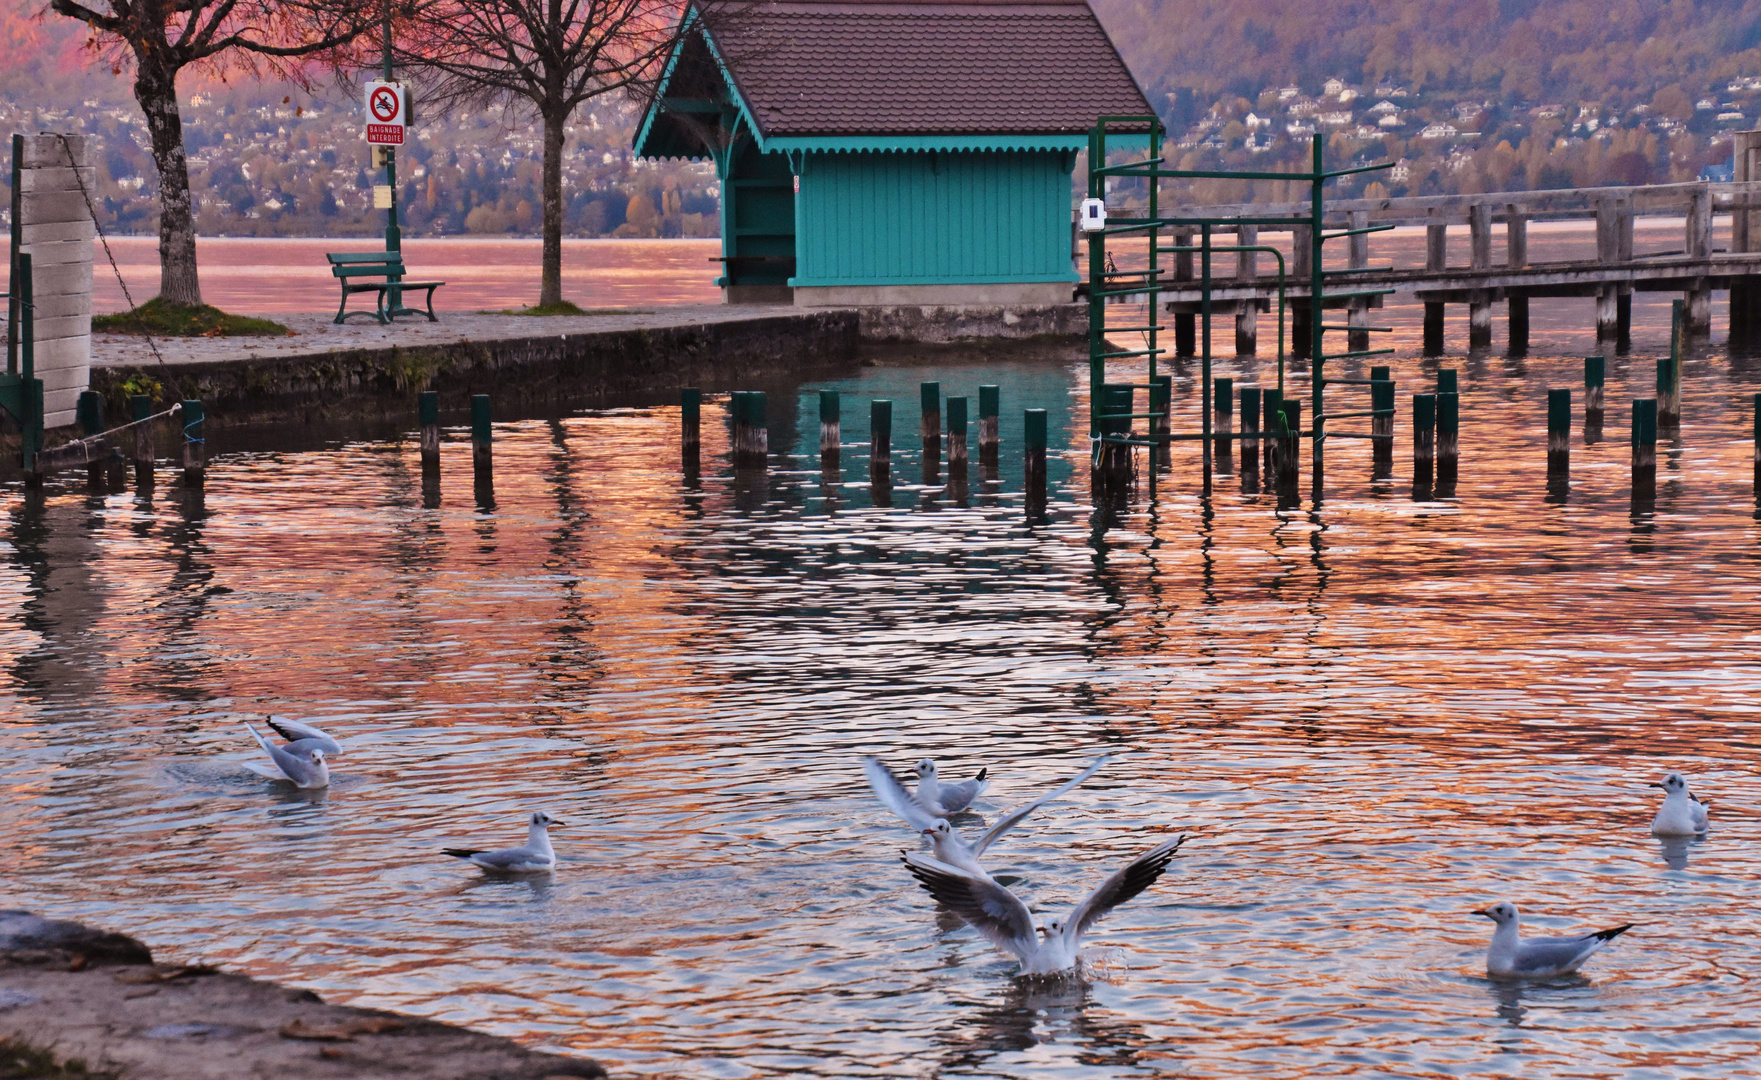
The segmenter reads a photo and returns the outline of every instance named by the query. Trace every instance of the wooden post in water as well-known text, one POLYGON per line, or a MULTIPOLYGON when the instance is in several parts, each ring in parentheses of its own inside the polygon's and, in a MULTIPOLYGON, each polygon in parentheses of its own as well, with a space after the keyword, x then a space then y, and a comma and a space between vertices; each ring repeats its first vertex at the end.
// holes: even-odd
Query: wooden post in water
POLYGON ((1037 516, 1035 508, 1043 509, 1047 493, 1047 414, 1045 409, 1029 409, 1024 411, 1024 472, 1025 492, 1029 516, 1037 516))
MULTIPOLYGON (((1251 298, 1239 302, 1235 315, 1236 349, 1238 355, 1255 355, 1257 351, 1258 301, 1251 298)), ((1237 272, 1238 284, 1246 286, 1251 285, 1258 280, 1257 252, 1243 251, 1237 254, 1237 272)), ((1239 246, 1246 247, 1258 245, 1258 225, 1241 225, 1238 231, 1239 246)))
MULTIPOLYGON (((81 391, 76 404, 76 418, 80 428, 82 439, 100 435, 104 431, 103 398, 99 392, 91 390, 81 391)), ((87 459, 87 478, 88 488, 93 491, 102 491, 104 487, 105 462, 87 459)))
POLYGON ((939 442, 941 435, 941 395, 939 382, 923 382, 920 386, 920 393, 922 414, 921 427, 921 438, 927 446, 932 440, 937 442, 937 452, 939 457, 939 442))
POLYGON ((1421 491, 1428 493, 1434 484, 1436 394, 1413 394, 1413 484, 1416 498, 1421 491))
POLYGON ((1102 386, 1102 412, 1111 416, 1101 420, 1100 428, 1103 438, 1096 451, 1094 485, 1096 495, 1113 495, 1123 491, 1131 480, 1133 463, 1131 446, 1122 442, 1108 440, 1104 436, 1126 436, 1131 432, 1132 420, 1123 417, 1133 411, 1134 391, 1132 385, 1107 383, 1102 386))
MULTIPOLYGON (((1157 415, 1150 422, 1150 430, 1163 435, 1171 434, 1171 407, 1173 375, 1159 374, 1151 381, 1155 384, 1150 393, 1149 411, 1157 415)), ((1153 450, 1153 467, 1170 468, 1172 459, 1172 441, 1160 441, 1153 450)))
POLYGON ((1599 355, 1584 357, 1585 410, 1584 421, 1584 439, 1587 445, 1598 442, 1602 437, 1604 413, 1605 358, 1599 355))
POLYGON ((732 394, 733 418, 733 464, 738 468, 764 468, 768 462, 768 427, 766 394, 760 391, 748 391, 732 394))
POLYGON ((1571 398, 1570 389, 1548 389, 1547 429, 1547 466, 1550 479, 1561 478, 1569 474, 1570 442, 1571 398))
POLYGON ((181 402, 181 420, 184 439, 182 455, 182 478, 184 486, 198 489, 204 487, 206 460, 204 430, 205 415, 202 401, 191 399, 181 402))
MULTIPOLYGON (((697 387, 685 387, 680 390, 681 418, 681 458, 684 468, 688 471, 696 469, 700 463, 701 441, 701 389, 697 387)), ((427 426, 424 430, 424 454, 427 454, 427 426)), ((435 453, 438 454, 438 427, 435 431, 435 453)))
POLYGON ((946 400, 947 441, 948 445, 947 457, 950 468, 957 465, 963 469, 969 462, 967 430, 968 422, 967 410, 968 399, 964 397, 951 397, 946 400))
POLYGON ((835 390, 821 390, 819 394, 819 411, 820 431, 819 446, 822 468, 835 468, 839 462, 841 443, 841 394, 835 390))
MULTIPOLYGON (((1348 238, 1348 267, 1356 271, 1369 267, 1369 233, 1359 233, 1348 238)), ((1354 297, 1348 301, 1347 325, 1369 325, 1370 297, 1354 297)), ((1349 351, 1356 352, 1367 351, 1370 346, 1370 335, 1368 331, 1351 330, 1347 332, 1347 346, 1349 351)), ((1367 228, 1369 224, 1369 213, 1363 210, 1353 210, 1347 214, 1348 230, 1354 232, 1367 228)))
POLYGON ((137 488, 150 492, 153 486, 156 449, 153 425, 147 421, 152 414, 152 399, 145 395, 132 395, 130 401, 133 426, 132 454, 137 488))
POLYGON ((1454 392, 1437 394, 1436 439, 1436 494, 1440 497, 1453 497, 1459 473, 1460 442, 1459 437, 1459 395, 1454 392))
MULTIPOLYGON (((1530 301, 1527 293, 1517 294, 1513 293, 1508 296, 1508 352, 1512 355, 1525 355, 1528 350, 1530 327, 1530 301)), ((1510 269, 1519 270, 1527 266, 1527 216, 1517 204, 1507 204, 1505 208, 1507 232, 1507 265, 1510 269)))
POLYGON ((1668 367, 1666 395, 1664 383, 1666 378, 1661 365, 1658 374, 1659 429, 1667 436, 1679 434, 1681 417, 1682 367, 1686 320, 1685 303, 1680 299, 1672 301, 1672 318, 1670 354, 1666 362, 1668 367))
POLYGON ((1393 457, 1395 394, 1395 383, 1386 377, 1387 368, 1378 368, 1383 377, 1371 376, 1371 410, 1376 413, 1369 421, 1372 438, 1372 480, 1387 480, 1393 478, 1393 457))
MULTIPOLYGON (((1711 256, 1712 208, 1710 185, 1703 182, 1692 189, 1689 197, 1684 250, 1687 258, 1697 260, 1709 260, 1711 256)), ((1687 321, 1684 331, 1691 336, 1703 338, 1711 334, 1711 311, 1712 289, 1706 278, 1696 278, 1683 297, 1687 303, 1687 321)))
MULTIPOLYGON (((1440 219, 1439 212, 1436 208, 1427 210, 1426 271, 1439 272, 1447 267, 1447 222, 1440 219)), ((1444 350, 1445 324, 1445 304, 1439 301, 1424 301, 1423 348, 1426 355, 1440 355, 1444 350)))
POLYGON ((1634 498, 1648 497, 1654 491, 1656 467, 1656 445, 1658 433, 1657 414, 1657 402, 1653 399, 1636 399, 1633 403, 1632 428, 1632 481, 1634 498))
POLYGON ((1214 392, 1213 431, 1214 447, 1212 462, 1214 474, 1228 474, 1234 459, 1233 446, 1233 415, 1234 393, 1233 377, 1217 377, 1213 379, 1214 392))
POLYGON ((486 394, 476 394, 471 397, 471 437, 474 484, 476 499, 481 506, 493 506, 493 422, 491 397, 486 394))
POLYGON ((1262 430, 1266 433, 1263 443, 1263 474, 1267 486, 1274 489, 1279 482, 1281 447, 1278 435, 1283 423, 1282 392, 1274 388, 1266 388, 1261 391, 1262 430))
POLYGON ((1260 470, 1259 465, 1261 420, 1261 390, 1257 387, 1243 387, 1239 390, 1242 437, 1240 441, 1240 457, 1239 470, 1243 492, 1252 493, 1258 490, 1260 470))
MULTIPOLYGON (((1477 201, 1469 209, 1471 253, 1471 268, 1476 271, 1490 271, 1491 233, 1491 205, 1477 201)), ((1476 292, 1469 305, 1469 349, 1488 347, 1491 341, 1491 302, 1489 293, 1476 292)))
POLYGON ((998 464, 1000 437, 999 423, 1000 413, 1000 386, 993 384, 982 384, 979 388, 979 451, 981 467, 993 468, 998 464))
POLYGON ((872 484, 890 486, 890 446, 892 419, 892 401, 877 399, 871 402, 870 468, 872 484))
MULTIPOLYGON (((1299 359, 1307 359, 1312 351, 1312 334, 1311 319, 1325 314, 1314 311, 1310 299, 1302 298, 1290 301, 1292 334, 1291 355, 1299 359)), ((1288 279, 1297 282, 1308 282, 1311 278, 1312 246, 1311 227, 1297 226, 1292 229, 1293 247, 1288 279)))
POLYGON ((419 451, 420 461, 423 470, 438 469, 440 452, 440 431, 438 397, 437 391, 424 391, 418 394, 419 451))
MULTIPOLYGON (((1174 317, 1175 329, 1175 356, 1180 357, 1189 357, 1197 355, 1197 316, 1191 313, 1176 313, 1174 317)), ((1195 268, 1194 255, 1191 251, 1175 252, 1173 277, 1176 282, 1190 282, 1195 280, 1195 268)), ((1193 243, 1193 232, 1189 229, 1176 229, 1172 234, 1175 247, 1191 247, 1193 243)))
POLYGON ((1295 497, 1299 481, 1300 465, 1301 399, 1293 397, 1281 400, 1282 432, 1280 454, 1279 488, 1281 497, 1295 497))
POLYGON ((1755 492, 1758 502, 1761 502, 1761 392, 1754 395, 1752 402, 1753 409, 1752 418, 1753 430, 1752 434, 1755 481, 1755 492))

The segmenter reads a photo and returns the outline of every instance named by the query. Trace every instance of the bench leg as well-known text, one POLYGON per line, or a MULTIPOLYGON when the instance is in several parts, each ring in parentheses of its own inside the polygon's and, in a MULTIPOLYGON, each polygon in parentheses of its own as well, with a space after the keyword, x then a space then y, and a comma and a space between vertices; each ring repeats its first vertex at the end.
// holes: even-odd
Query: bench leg
POLYGON ((345 314, 348 295, 349 295, 345 289, 342 294, 341 300, 337 314, 333 321, 336 324, 345 324, 347 315, 345 314))
POLYGON ((433 297, 436 287, 430 287, 426 290, 427 294, 427 317, 432 322, 438 321, 433 309, 433 297))

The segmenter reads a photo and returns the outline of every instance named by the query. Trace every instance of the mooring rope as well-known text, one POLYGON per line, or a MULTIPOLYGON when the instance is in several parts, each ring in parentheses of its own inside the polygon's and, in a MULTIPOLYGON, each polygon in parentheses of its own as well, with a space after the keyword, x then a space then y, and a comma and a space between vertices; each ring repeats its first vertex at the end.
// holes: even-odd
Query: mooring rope
MULTIPOLYGON (((111 250, 90 195, 81 177, 78 164, 66 134, 54 132, 63 143, 75 178, 92 219, 94 227, 118 282, 130 311, 134 310, 136 306, 111 250)), ((140 336, 145 338, 150 350, 159 364, 165 363, 151 335, 143 331, 140 336)))

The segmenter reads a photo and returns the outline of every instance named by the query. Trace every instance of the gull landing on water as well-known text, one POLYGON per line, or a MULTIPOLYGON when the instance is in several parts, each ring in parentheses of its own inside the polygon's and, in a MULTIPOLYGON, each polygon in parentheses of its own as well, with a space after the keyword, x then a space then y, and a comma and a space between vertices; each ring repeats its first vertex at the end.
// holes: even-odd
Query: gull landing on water
MULTIPOLYGON (((245 725, 262 748, 269 756, 272 764, 246 763, 246 767, 260 775, 272 780, 287 781, 302 789, 325 788, 330 782, 325 749, 316 738, 303 738, 278 747, 269 742, 246 720, 245 725)), ((317 732, 330 746, 336 746, 335 741, 317 732)), ((293 727, 312 732, 318 731, 295 723, 293 727)))
POLYGON ((931 840, 937 860, 978 877, 990 877, 977 860, 987 848, 1036 809, 1060 797, 1085 781, 1110 760, 1108 756, 1103 756, 1067 783, 1003 816, 974 843, 969 846, 955 834, 946 818, 932 815, 922 807, 882 763, 872 757, 863 757, 863 767, 871 786, 882 803, 931 840))
POLYGON ((565 827, 565 823, 557 821, 541 811, 531 814, 527 843, 523 847, 495 850, 452 848, 443 849, 443 854, 468 860, 485 871, 507 873, 528 873, 554 870, 556 859, 547 831, 549 827, 565 827))
POLYGON ((1692 836, 1707 831, 1709 824, 1709 802, 1703 802, 1692 795, 1685 780, 1679 773, 1670 772, 1663 781, 1650 785, 1663 789, 1666 796, 1651 825, 1651 834, 1659 836, 1692 836))
POLYGON ((1139 895, 1160 877, 1186 837, 1180 836, 1157 845, 1105 880, 1063 920, 1050 920, 1037 928, 1028 907, 1013 892, 988 877, 977 877, 920 854, 905 854, 901 859, 913 875, 936 900, 951 909, 996 947, 1016 957, 1021 963, 1020 976, 1044 976, 1061 974, 1076 968, 1082 936, 1109 911, 1139 895))
POLYGON ((1501 902, 1472 913, 1491 919, 1498 924, 1487 954, 1487 971, 1490 976, 1503 979, 1549 979, 1574 972, 1593 955, 1633 926, 1629 924, 1577 936, 1537 938, 1525 940, 1520 939, 1521 916, 1514 904, 1501 902))
POLYGON ((912 797, 921 808, 938 817, 947 817, 967 809, 988 787, 988 768, 982 768, 973 779, 945 786, 940 784, 935 761, 925 758, 916 763, 915 771, 919 778, 918 786, 912 797))

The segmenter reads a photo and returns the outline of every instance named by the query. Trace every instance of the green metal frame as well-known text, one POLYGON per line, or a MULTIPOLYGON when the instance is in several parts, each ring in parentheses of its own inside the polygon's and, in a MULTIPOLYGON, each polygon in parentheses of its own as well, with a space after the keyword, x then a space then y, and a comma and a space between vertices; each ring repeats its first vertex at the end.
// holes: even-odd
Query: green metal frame
MULTIPOLYGON (((1329 332, 1388 333, 1392 328, 1326 323, 1323 249, 1325 242, 1392 229, 1392 224, 1325 233, 1323 185, 1330 179, 1393 167, 1389 162, 1330 171, 1324 168, 1322 138, 1314 136, 1310 173, 1166 169, 1160 151, 1166 132, 1156 116, 1101 116, 1089 135, 1089 197, 1104 200, 1109 176, 1147 179, 1147 217, 1109 217, 1104 229, 1089 233, 1090 436, 1096 451, 1104 441, 1144 447, 1195 439, 1202 441, 1204 489, 1210 491, 1212 468, 1212 258, 1213 254, 1271 251, 1279 261, 1278 388, 1281 396, 1285 385, 1284 325, 1286 270, 1282 254, 1264 245, 1212 245, 1213 228, 1250 225, 1309 229, 1310 281, 1309 315, 1312 419, 1310 431, 1317 491, 1323 474, 1327 421, 1346 417, 1388 415, 1391 409, 1328 414, 1325 410, 1326 385, 1368 385, 1369 380, 1327 379, 1325 362, 1388 354, 1392 348, 1326 354, 1323 337, 1329 332), (1200 255, 1202 431, 1195 433, 1158 433, 1108 432, 1108 422, 1151 418, 1150 413, 1108 411, 1104 390, 1106 360, 1146 356, 1149 375, 1145 384, 1128 384, 1135 390, 1156 385, 1161 325, 1160 294, 1164 288, 1158 255, 1188 253, 1200 255), (1160 181, 1166 179, 1298 180, 1310 183, 1310 213, 1302 217, 1164 217, 1160 212, 1160 181), (1111 328, 1143 333, 1145 349, 1112 350, 1108 346, 1105 310, 1107 298, 1145 294, 1149 308, 1144 326, 1111 328), (1143 271, 1107 271, 1106 238, 1139 234, 1148 236, 1148 268, 1143 271), (1110 125, 1138 129, 1117 133, 1134 142, 1148 129, 1149 151, 1145 160, 1108 166, 1106 157, 1110 125), (1164 229, 1199 228, 1200 244, 1162 246, 1158 237, 1164 229), (1117 287, 1112 279, 1137 276, 1141 282, 1117 287)), ((1332 299, 1381 295, 1393 290, 1367 289, 1336 293, 1332 299)), ((1290 433, 1280 431, 1238 432, 1230 438, 1266 438, 1290 433)), ((1281 419, 1262 419, 1262 427, 1281 427, 1281 419)), ((1150 469, 1150 491, 1155 494, 1155 469, 1150 469)), ((1371 437, 1341 431, 1332 437, 1371 437)), ((1362 268, 1333 273, 1363 273, 1362 268)))

